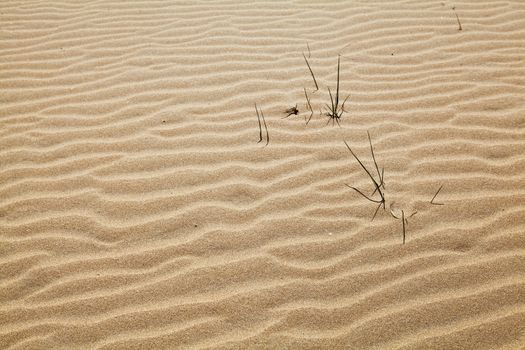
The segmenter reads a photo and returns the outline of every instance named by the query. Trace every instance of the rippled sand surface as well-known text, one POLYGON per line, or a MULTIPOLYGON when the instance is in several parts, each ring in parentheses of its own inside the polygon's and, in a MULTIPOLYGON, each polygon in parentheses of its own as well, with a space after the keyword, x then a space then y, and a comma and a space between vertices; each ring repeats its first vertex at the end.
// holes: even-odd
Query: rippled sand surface
POLYGON ((525 342, 525 4, 524 0, 480 1, 226 1, 1 1, 0 7, 0 349, 521 349, 525 342), (345 146, 344 140, 378 179, 369 149, 368 130, 379 169, 384 167, 385 207, 371 220, 377 206, 344 184, 371 194, 375 187, 345 146), (340 54, 340 100, 349 95, 338 127, 319 112, 336 92, 338 54, 340 54), (255 102, 264 113, 269 139, 267 147, 264 125, 260 144, 255 102), (302 54, 307 58, 320 88, 316 89, 302 54), (300 113, 283 119, 285 110, 296 105, 300 113), (314 112, 310 122, 305 97, 306 90, 314 112), (403 239, 401 212, 408 216, 403 239))

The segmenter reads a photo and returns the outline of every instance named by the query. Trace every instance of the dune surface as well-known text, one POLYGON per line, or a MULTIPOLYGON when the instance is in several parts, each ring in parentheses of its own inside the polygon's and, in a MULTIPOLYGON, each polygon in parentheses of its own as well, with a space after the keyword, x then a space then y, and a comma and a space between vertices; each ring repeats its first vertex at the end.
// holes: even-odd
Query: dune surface
POLYGON ((524 0, 392 1, 16 1, 0 1, 0 349, 522 349, 525 344, 525 6, 524 0), (346 185, 355 187, 370 195, 375 186, 344 144, 344 140, 377 179, 366 131, 370 133, 378 168, 383 169, 385 207, 371 220, 377 206, 346 185), (338 56, 340 60, 340 100, 349 96, 338 126, 323 113, 336 89, 338 56), (255 102, 265 116, 259 130, 255 102), (320 90, 316 88, 303 54, 309 62, 320 90), (298 113, 286 117, 285 110, 297 105, 298 113), (309 96, 313 116, 306 105, 305 92, 309 96))

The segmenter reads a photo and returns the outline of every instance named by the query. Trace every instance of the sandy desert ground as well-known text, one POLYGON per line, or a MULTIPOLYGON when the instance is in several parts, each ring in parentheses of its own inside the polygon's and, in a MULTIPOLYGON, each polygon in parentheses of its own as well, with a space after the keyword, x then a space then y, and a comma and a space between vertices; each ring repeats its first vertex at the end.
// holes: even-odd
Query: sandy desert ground
POLYGON ((0 349, 523 349, 525 344, 525 0, 415 1, 113 1, 3 1, 0 7, 0 349), (346 147, 345 140, 380 183, 371 158, 367 130, 371 136, 378 167, 384 167, 384 206, 371 221, 376 206, 345 185, 355 186, 369 196, 375 187, 346 147), (319 112, 336 90, 338 54, 340 58, 340 96, 348 97, 339 127, 319 112), (267 146, 263 123, 261 143, 254 103, 263 111, 270 141, 267 146), (305 89, 314 113, 308 125, 305 89), (283 119, 285 110, 297 104, 299 113, 283 119), (302 54, 305 54, 320 89, 316 88, 302 54), (401 212, 407 216, 404 244, 401 212), (442 185, 434 203, 429 202, 442 185))

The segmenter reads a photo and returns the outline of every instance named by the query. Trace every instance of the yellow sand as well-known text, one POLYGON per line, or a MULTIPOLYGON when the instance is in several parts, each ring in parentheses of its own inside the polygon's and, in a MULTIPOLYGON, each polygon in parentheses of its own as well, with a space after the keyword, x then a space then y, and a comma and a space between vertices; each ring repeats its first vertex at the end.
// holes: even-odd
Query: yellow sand
POLYGON ((0 349, 521 349, 525 344, 525 6, 524 0, 478 1, 255 1, 1 1, 0 11, 0 349), (370 131, 379 167, 384 166, 386 208, 370 221, 376 206, 345 185, 356 186, 369 195, 374 187, 345 146, 344 139, 369 168, 374 170, 366 132, 370 131), (341 57, 341 98, 350 95, 338 128, 318 113, 329 100, 327 86, 335 93, 338 53, 341 57), (263 110, 271 140, 266 148, 261 141, 254 102, 263 110), (390 212, 410 214, 403 246, 401 220, 393 219, 390 212), (315 113, 306 127, 305 87, 315 113), (302 54, 307 56, 321 88, 317 93, 302 54), (297 104, 300 113, 283 120, 285 110, 297 104), (434 205, 428 203, 441 185, 442 189, 434 205))

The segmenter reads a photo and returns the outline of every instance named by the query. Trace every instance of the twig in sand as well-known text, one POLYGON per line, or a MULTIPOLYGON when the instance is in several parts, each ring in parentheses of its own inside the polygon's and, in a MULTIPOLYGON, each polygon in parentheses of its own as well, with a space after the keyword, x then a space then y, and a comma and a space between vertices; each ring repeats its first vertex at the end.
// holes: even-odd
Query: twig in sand
POLYGON ((258 120, 259 132, 260 130, 259 136, 260 138, 258 142, 256 143, 260 143, 262 140, 262 129, 260 117, 258 109, 256 103, 255 104, 255 109, 257 114, 258 120))
POLYGON ((306 63, 313 79, 314 83, 316 87, 316 89, 315 91, 319 90, 317 82, 313 72, 308 61, 306 57, 303 52, 303 56, 306 63))
POLYGON ((340 71, 340 56, 338 56, 337 82, 336 93, 334 99, 330 89, 328 86, 328 91, 330 96, 331 102, 331 106, 326 104, 328 111, 325 115, 329 117, 327 124, 332 120, 332 126, 335 120, 340 127, 339 120, 344 112, 344 105, 349 97, 348 95, 340 106, 339 103, 339 93, 340 71))
MULTIPOLYGON (((382 167, 382 170, 380 174, 379 169, 379 167, 378 167, 374 152, 372 145, 370 134, 368 130, 367 129, 367 134, 370 146, 370 149, 371 153, 374 163, 380 182, 379 186, 381 187, 382 185, 383 189, 385 189, 384 178, 384 167, 382 167)), ((377 189, 372 193, 372 195, 375 193, 377 189)))
POLYGON ((264 115, 261 109, 261 114, 266 133, 266 142, 265 146, 267 146, 269 143, 269 135, 267 126, 264 115))
POLYGON ((403 239, 403 244, 405 244, 406 238, 406 225, 408 225, 408 219, 418 213, 416 211, 409 216, 407 217, 409 218, 405 217, 405 215, 404 210, 401 210, 401 218, 397 217, 393 212, 394 211, 390 210, 391 215, 395 218, 397 219, 401 219, 402 221, 403 239))
POLYGON ((435 194, 432 198, 430 202, 431 204, 436 205, 444 205, 444 203, 435 203, 433 202, 436 197, 441 190, 443 186, 444 185, 441 185, 435 194))
POLYGON ((379 173, 379 168, 376 161, 371 140, 369 133, 368 134, 369 142, 372 153, 375 166, 378 173, 378 179, 376 180, 369 170, 366 167, 349 146, 346 141, 344 141, 345 145, 366 173, 371 180, 375 188, 372 194, 368 196, 358 189, 347 184, 345 185, 358 193, 366 199, 374 203, 377 203, 378 205, 371 220, 375 220, 374 219, 380 207, 385 208, 384 183, 383 179, 384 171, 384 167, 382 173, 379 173), (371 198, 377 191, 380 197, 381 198, 377 199, 371 198))
POLYGON ((259 135, 260 137, 259 141, 256 143, 260 143, 262 140, 262 130, 261 119, 262 119, 264 127, 265 127, 266 135, 266 142, 265 146, 267 146, 269 143, 269 135, 267 126, 264 115, 261 109, 259 108, 258 110, 256 103, 255 104, 255 109, 257 114, 259 127, 260 133, 259 135))
POLYGON ((452 8, 457 19, 458 25, 458 30, 461 31, 462 31, 462 26, 459 18, 455 10, 455 6, 452 8))
POLYGON ((290 108, 284 111, 288 114, 284 117, 282 119, 288 118, 291 115, 296 115, 300 112, 299 111, 297 108, 297 103, 295 106, 290 108))
POLYGON ((307 106, 311 112, 311 113, 308 119, 306 121, 306 115, 305 117, 306 125, 308 125, 308 124, 311 119, 313 115, 313 110, 311 105, 310 100, 307 94, 306 89, 305 87, 304 89, 305 97, 307 102, 307 106))
POLYGON ((404 211, 402 209, 402 220, 403 236, 403 244, 405 244, 406 236, 405 219, 404 211))

